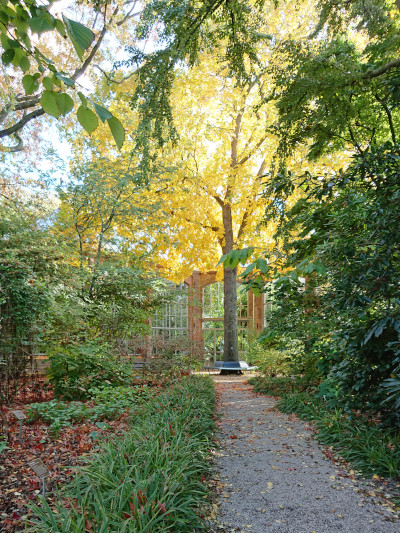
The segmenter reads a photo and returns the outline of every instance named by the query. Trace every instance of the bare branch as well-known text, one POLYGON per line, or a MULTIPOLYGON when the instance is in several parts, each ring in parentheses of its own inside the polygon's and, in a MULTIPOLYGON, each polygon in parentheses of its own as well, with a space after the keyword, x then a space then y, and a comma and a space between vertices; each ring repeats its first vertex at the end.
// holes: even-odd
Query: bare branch
POLYGON ((252 150, 244 157, 239 161, 238 166, 240 166, 244 164, 261 146, 263 144, 267 137, 267 135, 265 135, 265 136, 261 138, 252 150))
POLYGON ((17 141, 17 144, 11 147, 0 145, 0 152, 7 153, 12 153, 22 151, 24 147, 23 141, 19 135, 17 134, 19 133, 14 133, 13 136, 17 141))
POLYGON ((136 71, 134 71, 129 74, 128 74, 119 80, 117 80, 113 78, 105 71, 98 65, 97 64, 93 66, 98 69, 105 77, 109 82, 117 84, 121 84, 125 81, 132 77, 132 76, 136 74, 136 71))
POLYGON ((26 115, 24 115, 22 119, 12 126, 1 131, 0 132, 0 139, 14 134, 21 130, 27 123, 36 118, 45 114, 44 108, 40 108, 26 115))

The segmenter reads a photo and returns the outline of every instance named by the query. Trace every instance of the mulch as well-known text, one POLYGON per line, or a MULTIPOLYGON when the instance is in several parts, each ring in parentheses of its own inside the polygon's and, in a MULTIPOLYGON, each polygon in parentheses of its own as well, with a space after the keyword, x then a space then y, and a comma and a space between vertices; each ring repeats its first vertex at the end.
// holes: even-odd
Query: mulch
MULTIPOLYGON (((122 434, 128 429, 127 414, 122 415, 119 419, 107 422, 107 428, 99 427, 95 423, 83 422, 62 429, 56 439, 50 434, 49 427, 43 423, 22 424, 21 439, 19 441, 19 425, 13 411, 18 410, 25 411, 31 402, 37 400, 25 390, 22 398, 21 394, 12 405, 2 406, 3 426, 3 431, 8 437, 8 448, 0 453, 0 532, 14 532, 26 530, 24 523, 29 511, 27 505, 29 501, 35 501, 42 490, 42 483, 28 464, 33 458, 40 458, 49 470, 49 475, 46 479, 46 499, 51 503, 54 490, 70 481, 76 471, 76 467, 83 463, 89 454, 97 452, 99 440, 108 438, 112 435, 122 434), (92 439, 95 431, 96 438, 92 439)), ((41 399, 47 401, 53 398, 52 391, 45 387, 41 399)))

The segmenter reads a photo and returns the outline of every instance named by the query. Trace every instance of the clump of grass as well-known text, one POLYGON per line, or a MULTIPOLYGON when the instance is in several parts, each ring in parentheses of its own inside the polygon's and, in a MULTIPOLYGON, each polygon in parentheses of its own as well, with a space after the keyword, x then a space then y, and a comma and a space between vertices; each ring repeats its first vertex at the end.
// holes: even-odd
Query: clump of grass
POLYGON ((383 477, 400 478, 400 432, 385 430, 357 414, 337 409, 328 408, 323 400, 308 393, 300 392, 283 395, 277 406, 284 413, 294 413, 300 418, 310 421, 315 421, 316 435, 319 442, 329 446, 333 446, 344 459, 352 464, 357 471, 367 476, 378 475, 383 477))
POLYGON ((80 469, 73 482, 58 495, 52 508, 47 504, 31 506, 35 515, 29 522, 28 531, 38 533, 50 532, 54 533, 115 532, 155 533, 169 531, 182 533, 205 528, 202 517, 207 489, 202 482, 203 476, 209 472, 208 456, 212 445, 211 438, 214 427, 213 415, 215 402, 215 394, 212 381, 208 378, 193 376, 184 379, 143 406, 131 430, 123 437, 104 444, 101 453, 95 455, 85 468, 80 469))

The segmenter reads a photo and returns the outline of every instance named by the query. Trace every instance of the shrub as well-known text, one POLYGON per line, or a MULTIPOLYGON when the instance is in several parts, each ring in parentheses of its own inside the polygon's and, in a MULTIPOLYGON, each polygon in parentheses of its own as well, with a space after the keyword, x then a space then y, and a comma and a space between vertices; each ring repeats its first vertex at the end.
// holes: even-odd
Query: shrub
POLYGON ((50 357, 49 379, 53 386, 55 395, 68 400, 87 399, 90 395, 89 390, 106 386, 112 387, 131 384, 132 374, 131 366, 127 363, 120 361, 112 355, 107 345, 99 345, 93 342, 88 342, 80 346, 70 345, 66 348, 58 347, 50 357))
POLYGON ((276 378, 260 377, 249 378, 249 383, 253 385, 256 392, 274 396, 281 396, 281 395, 296 391, 305 391, 314 389, 317 384, 318 383, 312 382, 306 378, 298 377, 282 377, 276 378))
POLYGON ((261 344, 257 341, 253 341, 249 346, 247 354, 247 359, 252 364, 257 365, 260 372, 264 375, 273 377, 277 375, 288 375, 290 368, 290 361, 287 355, 276 349, 271 347, 267 347, 261 344))

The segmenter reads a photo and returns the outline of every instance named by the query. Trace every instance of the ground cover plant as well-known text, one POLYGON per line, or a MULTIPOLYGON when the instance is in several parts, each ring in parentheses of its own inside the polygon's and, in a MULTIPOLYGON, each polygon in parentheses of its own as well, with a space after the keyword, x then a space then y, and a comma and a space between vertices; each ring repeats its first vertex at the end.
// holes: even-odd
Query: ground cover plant
POLYGON ((212 381, 208 378, 192 376, 182 379, 143 406, 136 415, 128 432, 122 437, 104 444, 101 449, 77 474, 71 483, 61 491, 53 505, 43 504, 32 506, 34 515, 29 518, 28 531, 38 533, 42 531, 62 532, 109 531, 153 532, 162 531, 191 531, 203 527, 204 499, 208 491, 202 480, 209 470, 208 456, 212 445, 213 421, 215 394, 212 381))
POLYGON ((49 424, 51 432, 54 437, 58 436, 61 428, 68 426, 75 422, 81 422, 85 420, 96 422, 104 420, 112 420, 118 418, 125 410, 132 410, 139 404, 149 398, 152 393, 146 385, 142 386, 137 385, 136 387, 122 386, 118 387, 96 388, 89 391, 92 400, 86 403, 75 401, 68 402, 59 400, 31 404, 27 409, 28 422, 33 422, 41 420, 49 424))

